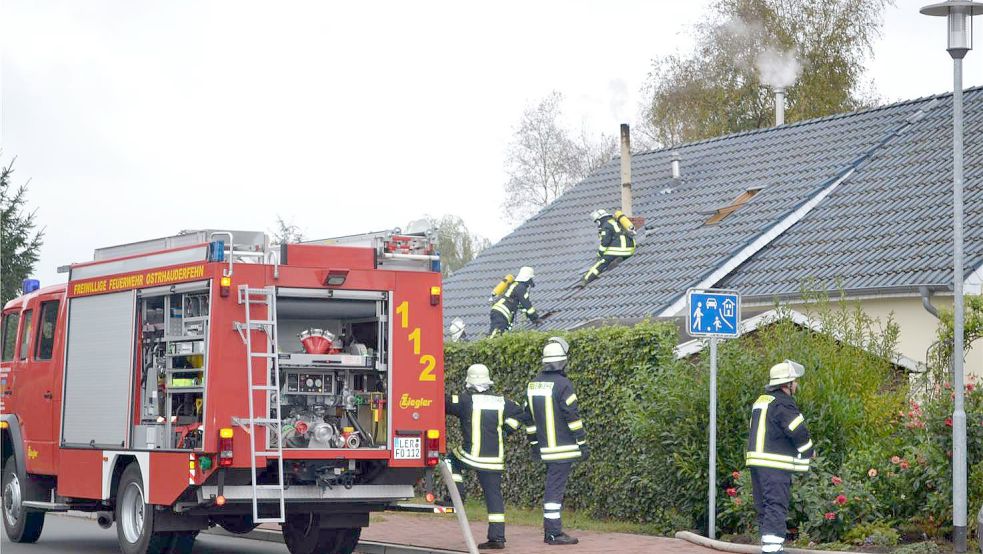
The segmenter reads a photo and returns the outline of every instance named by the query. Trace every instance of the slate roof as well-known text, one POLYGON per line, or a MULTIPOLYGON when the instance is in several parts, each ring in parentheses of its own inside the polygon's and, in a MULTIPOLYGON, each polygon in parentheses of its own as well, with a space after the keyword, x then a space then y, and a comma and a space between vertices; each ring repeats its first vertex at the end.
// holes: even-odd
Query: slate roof
MULTIPOLYGON (((445 322, 462 316, 472 337, 487 332, 490 290, 504 274, 529 264, 537 271, 532 297, 539 312, 554 312, 544 321, 543 328, 572 328, 596 319, 641 317, 661 314, 696 284, 738 289, 744 295, 760 296, 798 293, 805 278, 815 278, 825 288, 834 289, 838 279, 846 289, 951 284, 951 169, 952 95, 940 95, 862 111, 722 137, 673 148, 681 161, 682 178, 675 180, 670 176, 670 149, 633 154, 632 165, 634 214, 646 218, 646 232, 634 256, 578 293, 570 289, 594 260, 597 242, 596 227, 588 215, 594 209, 620 206, 620 161, 617 157, 447 279, 444 286, 445 322), (752 187, 763 190, 718 225, 704 226, 705 220, 715 211, 752 187), (765 245, 748 258, 735 260, 735 253, 761 242, 765 245), (819 199, 818 203, 803 215, 792 215, 819 199)), ((983 88, 965 92, 965 228, 966 276, 983 262, 983 88)))

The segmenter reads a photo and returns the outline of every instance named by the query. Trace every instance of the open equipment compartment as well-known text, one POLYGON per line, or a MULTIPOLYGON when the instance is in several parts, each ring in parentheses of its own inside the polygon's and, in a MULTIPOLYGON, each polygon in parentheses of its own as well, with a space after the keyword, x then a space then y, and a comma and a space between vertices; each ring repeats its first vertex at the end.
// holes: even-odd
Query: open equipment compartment
POLYGON ((330 289, 302 289, 280 288, 277 293, 277 324, 281 386, 282 444, 283 449, 386 449, 388 442, 389 339, 388 332, 389 310, 389 292, 330 289))
POLYGON ((133 431, 132 443, 136 449, 201 449, 203 445, 202 425, 205 406, 205 393, 210 321, 210 295, 208 281, 144 289, 138 292, 139 350, 137 382, 139 404, 137 408, 138 422, 133 431))

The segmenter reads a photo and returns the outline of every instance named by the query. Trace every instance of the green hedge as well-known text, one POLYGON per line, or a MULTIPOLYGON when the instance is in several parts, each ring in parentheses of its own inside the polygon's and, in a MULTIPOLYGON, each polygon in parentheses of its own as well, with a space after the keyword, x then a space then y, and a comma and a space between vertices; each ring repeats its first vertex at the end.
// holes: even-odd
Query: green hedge
MULTIPOLYGON (((909 379, 889 362, 896 346, 897 326, 868 318, 853 305, 817 300, 808 306, 809 314, 826 333, 795 326, 787 318, 720 346, 718 368, 718 529, 729 534, 755 531, 753 507, 744 460, 751 404, 763 392, 769 366, 788 357, 807 366, 797 398, 820 454, 814 472, 795 481, 796 497, 790 513, 791 524, 815 539, 838 540, 859 524, 895 526, 904 537, 913 522, 929 536, 942 536, 951 522, 951 479, 946 455, 952 435, 945 418, 951 411, 951 391, 936 387, 917 411, 909 401, 909 379)), ((577 465, 568 487, 565 505, 588 511, 592 516, 646 524, 664 534, 686 528, 706 529, 709 388, 707 356, 675 360, 671 350, 678 340, 676 326, 664 323, 645 323, 632 327, 603 327, 564 334, 571 344, 569 376, 576 387, 592 451, 591 460, 577 465)), ((445 355, 448 391, 462 389, 465 369, 472 363, 488 364, 499 391, 522 403, 526 384, 539 370, 541 350, 549 334, 523 331, 476 342, 447 344, 445 355)), ((509 503, 534 508, 541 505, 545 466, 531 462, 524 436, 509 438, 504 492, 509 503)), ((983 393, 970 384, 967 399, 969 435, 970 504, 975 511, 983 500, 983 393)), ((457 421, 448 420, 450 445, 459 443, 457 421)), ((472 477, 470 488, 479 491, 472 477)))
MULTIPOLYGON (((576 389, 591 451, 590 461, 577 464, 568 485, 565 505, 585 510, 596 516, 629 521, 651 521, 650 514, 666 502, 652 486, 648 476, 655 468, 639 463, 648 448, 647 444, 633 435, 624 401, 625 387, 638 372, 656 371, 670 362, 677 339, 675 325, 645 323, 632 327, 608 327, 561 334, 570 342, 568 375, 576 389)), ((519 332, 474 342, 447 344, 445 351, 446 386, 448 391, 462 390, 466 368, 472 363, 483 363, 490 368, 497 391, 520 403, 524 402, 526 385, 540 370, 542 349, 550 334, 538 332, 519 332)), ((507 502, 530 507, 541 506, 546 466, 531 460, 524 433, 519 432, 507 440, 507 468, 503 488, 507 502)), ((448 417, 449 445, 459 444, 458 421, 448 417)), ((475 491, 479 490, 471 477, 469 486, 475 491)))

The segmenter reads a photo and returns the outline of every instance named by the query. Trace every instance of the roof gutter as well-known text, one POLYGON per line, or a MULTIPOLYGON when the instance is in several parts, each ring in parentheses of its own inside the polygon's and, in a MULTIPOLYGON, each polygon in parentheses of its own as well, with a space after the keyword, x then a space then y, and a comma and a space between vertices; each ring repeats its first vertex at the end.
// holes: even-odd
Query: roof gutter
MULTIPOLYGON (((787 230, 802 219, 854 173, 858 167, 868 160, 881 148, 904 131, 909 126, 921 120, 928 110, 933 109, 939 102, 935 99, 909 117, 900 125, 859 156, 838 174, 824 182, 812 196, 798 205, 793 211, 752 239, 722 264, 711 270, 702 278, 687 288, 706 289, 712 287, 727 275, 780 236, 787 230)), ((685 291, 666 307, 655 314, 659 317, 667 317, 680 313, 686 307, 687 295, 685 291)))
MULTIPOLYGON (((831 291, 849 298, 900 295, 914 296, 920 294, 921 289, 925 288, 930 292, 947 292, 952 290, 951 285, 931 284, 907 285, 875 287, 862 287, 850 289, 831 291)), ((803 293, 799 292, 792 293, 762 294, 743 296, 741 301, 744 305, 794 301, 803 299, 803 293)))

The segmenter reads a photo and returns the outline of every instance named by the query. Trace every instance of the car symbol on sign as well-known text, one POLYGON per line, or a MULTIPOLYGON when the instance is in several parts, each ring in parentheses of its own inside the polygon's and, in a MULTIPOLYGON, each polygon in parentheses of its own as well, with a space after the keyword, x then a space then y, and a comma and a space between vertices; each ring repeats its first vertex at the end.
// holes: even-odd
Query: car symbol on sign
POLYGON ((717 300, 714 298, 708 298, 706 301, 706 307, 708 308, 712 308, 716 309, 717 307, 717 300))

